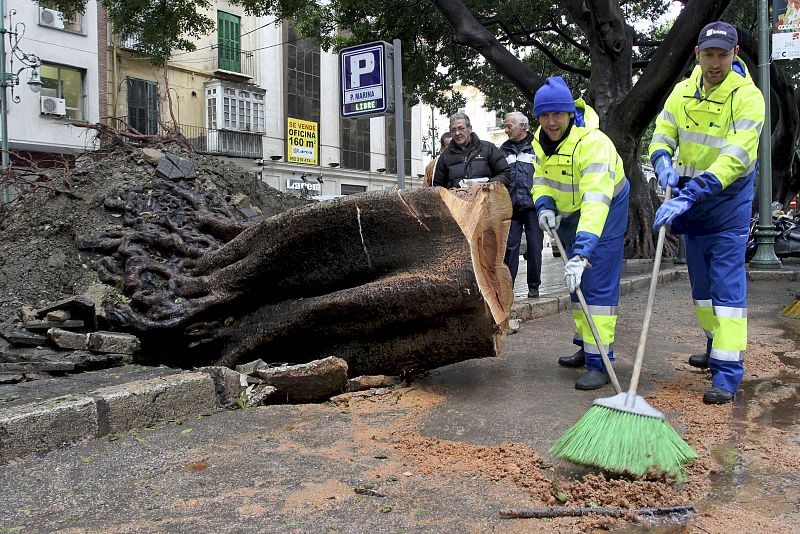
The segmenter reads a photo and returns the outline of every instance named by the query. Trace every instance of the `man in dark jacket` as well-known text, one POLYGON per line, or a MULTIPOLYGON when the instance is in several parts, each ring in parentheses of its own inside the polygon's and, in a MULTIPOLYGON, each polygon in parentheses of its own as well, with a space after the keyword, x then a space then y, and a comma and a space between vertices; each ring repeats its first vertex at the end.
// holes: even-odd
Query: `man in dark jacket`
POLYGON ((482 141, 472 131, 470 120, 466 114, 458 112, 450 117, 450 132, 452 136, 452 141, 447 149, 440 155, 434 174, 433 185, 449 188, 453 188, 471 184, 465 180, 497 181, 507 186, 511 183, 511 170, 502 152, 495 146, 487 141, 482 141))
POLYGON ((501 145, 500 149, 506 156, 507 162, 512 168, 512 180, 508 188, 512 200, 513 212, 504 261, 511 273, 512 281, 515 280, 518 269, 520 245, 523 229, 526 237, 527 249, 525 256, 527 263, 528 298, 538 298, 541 279, 543 232, 539 226, 531 192, 533 184, 533 149, 532 144, 533 134, 528 131, 529 119, 521 112, 512 112, 505 115, 504 127, 508 140, 501 145))

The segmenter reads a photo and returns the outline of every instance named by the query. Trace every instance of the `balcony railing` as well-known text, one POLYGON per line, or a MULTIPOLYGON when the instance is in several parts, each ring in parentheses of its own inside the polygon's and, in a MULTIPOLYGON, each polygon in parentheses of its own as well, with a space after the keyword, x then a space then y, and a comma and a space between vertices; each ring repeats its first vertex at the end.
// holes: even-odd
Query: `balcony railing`
MULTIPOLYGON (((236 157, 259 159, 263 157, 263 133, 253 133, 231 130, 209 129, 203 127, 186 125, 178 125, 179 131, 196 152, 200 153, 236 157)), ((117 129, 137 133, 142 133, 129 123, 127 117, 112 119, 112 125, 117 129)), ((171 133, 170 129, 159 123, 158 129, 160 135, 171 133)))
POLYGON ((217 53, 215 59, 214 70, 239 74, 252 79, 255 75, 255 64, 254 53, 251 51, 244 51, 240 49, 226 46, 217 46, 217 53))

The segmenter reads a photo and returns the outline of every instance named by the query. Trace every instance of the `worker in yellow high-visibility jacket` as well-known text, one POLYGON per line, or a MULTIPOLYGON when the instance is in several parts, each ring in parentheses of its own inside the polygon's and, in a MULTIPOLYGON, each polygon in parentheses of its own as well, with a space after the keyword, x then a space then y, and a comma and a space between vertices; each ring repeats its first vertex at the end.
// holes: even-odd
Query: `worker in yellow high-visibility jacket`
POLYGON ((686 235, 686 257, 696 314, 707 338, 706 352, 689 357, 690 365, 710 369, 713 375, 712 385, 704 392, 704 401, 710 405, 731 402, 742 381, 744 370, 743 362, 747 343, 747 314, 745 252, 751 214, 759 139, 765 116, 764 98, 737 54, 739 49, 737 29, 724 22, 718 21, 706 25, 700 33, 695 53, 698 63, 690 77, 675 86, 657 120, 649 152, 662 187, 671 186, 678 193, 657 210, 654 228, 671 223, 673 233, 686 235), (672 165, 677 151, 677 165, 672 165))
POLYGON ((610 359, 614 358, 613 345, 619 298, 619 285, 623 258, 624 236, 627 226, 630 187, 625 175, 622 161, 610 139, 599 130, 599 119, 595 111, 581 99, 573 100, 572 93, 561 77, 552 77, 535 93, 534 114, 541 125, 534 135, 534 173, 532 194, 540 227, 546 232, 555 230, 564 244, 569 260, 565 267, 565 279, 571 294, 576 331, 572 342, 580 348, 574 355, 559 358, 558 364, 567 367, 587 367, 587 371, 574 383, 577 389, 588 390, 597 389, 608 383, 609 379, 601 360, 600 351, 575 294, 576 288, 581 288, 604 346, 610 359))

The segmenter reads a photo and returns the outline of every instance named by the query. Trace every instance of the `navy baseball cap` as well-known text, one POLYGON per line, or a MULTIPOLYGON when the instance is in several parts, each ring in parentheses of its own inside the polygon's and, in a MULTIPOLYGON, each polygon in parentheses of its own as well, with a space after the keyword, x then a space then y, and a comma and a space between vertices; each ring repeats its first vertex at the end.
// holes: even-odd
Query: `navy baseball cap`
POLYGON ((738 44, 738 33, 733 25, 720 21, 716 21, 706 25, 701 31, 698 38, 698 49, 703 50, 709 48, 718 48, 726 50, 731 50, 738 44))

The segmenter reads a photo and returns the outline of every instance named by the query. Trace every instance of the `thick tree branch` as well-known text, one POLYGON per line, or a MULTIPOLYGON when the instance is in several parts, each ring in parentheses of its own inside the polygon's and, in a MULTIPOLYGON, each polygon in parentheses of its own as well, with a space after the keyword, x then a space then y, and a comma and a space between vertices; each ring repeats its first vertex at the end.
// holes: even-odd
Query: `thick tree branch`
POLYGON ((535 92, 544 82, 542 78, 533 72, 531 68, 512 54, 480 23, 460 0, 433 0, 433 3, 454 30, 456 42, 469 46, 478 52, 499 72, 504 73, 517 88, 525 95, 532 100, 535 92))

